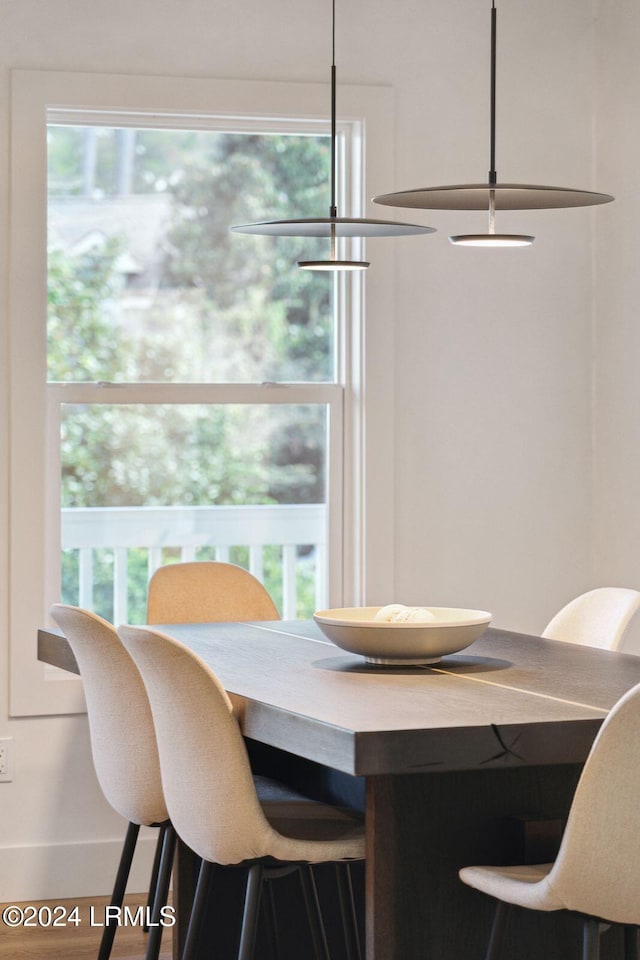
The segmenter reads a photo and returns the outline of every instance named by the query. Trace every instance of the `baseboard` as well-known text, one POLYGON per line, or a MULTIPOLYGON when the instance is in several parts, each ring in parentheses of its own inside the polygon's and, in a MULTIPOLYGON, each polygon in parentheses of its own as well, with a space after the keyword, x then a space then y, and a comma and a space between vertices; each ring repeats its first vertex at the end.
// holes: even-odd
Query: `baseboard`
MULTIPOLYGON (((122 840, 0 848, 0 903, 18 903, 81 897, 110 895, 122 849, 124 830, 122 840)), ((127 888, 128 892, 136 893, 148 890, 158 832, 152 828, 145 828, 140 834, 127 888)))

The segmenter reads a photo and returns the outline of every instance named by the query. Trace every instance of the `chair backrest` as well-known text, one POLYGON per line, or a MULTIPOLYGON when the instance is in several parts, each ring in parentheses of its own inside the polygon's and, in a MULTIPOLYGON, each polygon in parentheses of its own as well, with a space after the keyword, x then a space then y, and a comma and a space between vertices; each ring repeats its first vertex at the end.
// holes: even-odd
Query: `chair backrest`
POLYGON ((216 676, 200 658, 183 645, 160 632, 141 627, 121 626, 118 633, 137 664, 146 686, 156 730, 165 795, 172 823, 181 839, 201 857, 219 864, 236 863, 268 854, 272 831, 258 800, 244 742, 229 698, 216 676))
POLYGON ((169 564, 158 568, 152 576, 148 587, 147 622, 151 624, 234 621, 251 620, 279 620, 279 613, 266 589, 257 578, 243 568, 233 564, 209 561, 169 564))
POLYGON ((55 603, 51 609, 51 615, 66 637, 77 660, 85 691, 94 766, 103 793, 115 810, 131 822, 148 825, 165 821, 168 817, 162 789, 159 760, 152 715, 146 691, 137 667, 120 640, 114 627, 104 619, 84 609, 55 603))
POLYGON ((622 923, 640 924, 640 901, 637 894, 640 884, 640 685, 637 685, 618 701, 601 728, 585 765, 576 791, 559 853, 548 879, 549 885, 568 909, 622 923))
POLYGON ((559 611, 551 620, 541 635, 546 638, 576 643, 588 646, 614 650, 618 649, 634 615, 640 606, 640 591, 623 588, 607 587, 592 590, 574 599, 559 611))

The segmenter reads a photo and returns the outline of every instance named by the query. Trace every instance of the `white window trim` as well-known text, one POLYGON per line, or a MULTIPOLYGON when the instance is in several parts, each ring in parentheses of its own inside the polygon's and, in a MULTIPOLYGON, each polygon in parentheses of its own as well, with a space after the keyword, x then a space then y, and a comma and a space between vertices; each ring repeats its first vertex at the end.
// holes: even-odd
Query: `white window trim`
MULTIPOLYGON (((46 124, 52 110, 103 113, 105 122, 127 113, 155 113, 165 121, 170 114, 190 123, 209 116, 254 118, 263 129, 265 121, 301 117, 328 130, 329 85, 129 76, 12 70, 11 189, 11 552, 9 625, 10 645, 10 714, 16 716, 68 713, 84 710, 81 682, 36 661, 36 630, 50 622, 45 556, 56 550, 59 491, 51 486, 48 468, 56 454, 45 450, 47 408, 46 385, 46 124)), ((338 287, 342 307, 352 319, 340 346, 340 381, 346 385, 345 410, 343 516, 347 519, 339 533, 343 543, 341 571, 333 577, 331 603, 352 604, 383 602, 393 594, 394 555, 393 466, 393 310, 394 241, 369 241, 372 263, 366 279, 366 331, 359 319, 364 312, 365 281, 360 277, 338 287)), ((339 120, 362 131, 362 150, 367 180, 345 215, 360 216, 366 209, 364 198, 393 186, 393 93, 388 87, 340 86, 338 101, 339 120)), ((358 183, 358 170, 348 173, 358 183)))

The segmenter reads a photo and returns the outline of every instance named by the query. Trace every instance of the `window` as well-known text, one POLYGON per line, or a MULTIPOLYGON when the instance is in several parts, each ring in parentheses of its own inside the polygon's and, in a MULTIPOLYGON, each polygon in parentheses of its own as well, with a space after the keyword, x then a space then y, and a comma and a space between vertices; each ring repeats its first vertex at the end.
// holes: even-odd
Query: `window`
POLYGON ((248 567, 264 581, 285 618, 308 617, 327 602, 327 509, 337 514, 341 503, 342 391, 336 377, 334 278, 295 270, 296 259, 321 256, 321 241, 243 237, 229 234, 229 223, 245 220, 260 203, 269 217, 286 215, 286 204, 310 214, 324 203, 329 174, 328 144, 325 135, 266 132, 233 132, 234 122, 212 118, 208 129, 79 125, 77 115, 57 110, 48 128, 48 393, 52 421, 60 424, 62 601, 87 607, 115 622, 144 623, 147 578, 160 563, 188 559, 226 559, 248 567), (144 386, 163 384, 164 403, 146 400, 144 386), (328 450, 336 459, 337 488, 327 486, 328 450), (230 385, 243 383, 242 400, 231 402, 230 385), (200 401, 195 404, 184 386, 199 384, 200 401), (292 403, 285 387, 295 383, 301 402, 292 403), (129 402, 113 402, 126 383, 129 402))
MULTIPOLYGON (((363 280, 298 273, 295 260, 320 256, 322 241, 228 235, 229 223, 288 215, 323 215, 328 187, 328 138, 324 87, 229 83, 32 73, 17 71, 14 78, 13 127, 13 224, 13 396, 12 715, 67 712, 83 708, 78 682, 36 662, 34 636, 55 600, 88 606, 114 622, 143 622, 147 576, 160 563, 193 558, 228 559, 251 568, 268 585, 285 617, 307 617, 319 606, 361 601, 367 551, 363 531, 368 505, 364 497, 363 280)), ((340 124, 343 200, 357 216, 362 198, 362 118, 340 124)), ((384 541, 389 521, 382 520, 370 541, 384 541)), ((357 93, 370 109, 387 98, 357 93)), ((374 359, 385 338, 366 339, 374 359)), ((373 486, 385 489, 385 468, 373 486)))

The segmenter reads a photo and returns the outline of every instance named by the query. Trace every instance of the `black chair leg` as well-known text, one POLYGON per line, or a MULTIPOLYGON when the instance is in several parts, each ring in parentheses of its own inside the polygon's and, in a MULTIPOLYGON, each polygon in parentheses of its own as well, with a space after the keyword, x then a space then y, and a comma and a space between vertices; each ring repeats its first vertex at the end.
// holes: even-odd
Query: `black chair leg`
POLYGON ((277 915, 273 882, 269 882, 268 877, 264 876, 264 889, 263 912, 265 924, 270 950, 272 960, 279 960, 280 954, 280 947, 277 915))
POLYGON ((635 927, 624 927, 624 960, 638 960, 639 954, 638 944, 639 928, 634 926, 635 927))
POLYGON ((173 865, 176 840, 176 834, 171 824, 166 824, 162 834, 163 839, 161 855, 151 914, 151 920, 145 960, 157 960, 160 952, 162 936, 164 928, 162 922, 161 908, 166 906, 173 865))
POLYGON ((503 943, 509 914, 509 905, 502 901, 497 901, 488 945, 485 960, 498 960, 503 943))
POLYGON ((330 960, 328 946, 313 872, 311 865, 302 865, 299 871, 307 916, 316 960, 330 960))
POLYGON ((353 893, 353 888, 351 878, 350 866, 348 862, 336 862, 335 867, 338 894, 344 933, 347 960, 361 960, 362 957, 357 915, 353 893))
POLYGON ((238 956, 238 960, 252 960, 254 951, 257 929, 263 880, 263 867, 259 864, 253 864, 248 870, 244 911, 238 956))
MULTIPOLYGON (((126 834, 112 895, 110 905, 119 908, 122 904, 140 827, 138 824, 129 823, 126 834)), ((117 923, 111 920, 104 928, 97 960, 109 960, 117 927, 117 923)))
POLYGON ((215 864, 202 860, 195 893, 183 951, 182 960, 195 960, 199 936, 202 925, 204 919, 209 889, 215 870, 215 864))
POLYGON ((599 960, 600 932, 600 926, 599 921, 593 918, 588 918, 584 920, 583 931, 583 937, 582 960, 599 960))
MULTIPOLYGON (((145 918, 149 916, 153 908, 158 879, 158 874, 165 832, 168 824, 164 823, 159 826, 159 832, 157 840, 149 887, 148 897, 146 907, 145 918)), ((149 933, 149 927, 146 918, 143 928, 144 933, 149 933)))

